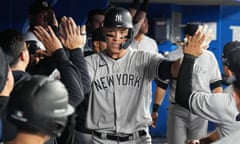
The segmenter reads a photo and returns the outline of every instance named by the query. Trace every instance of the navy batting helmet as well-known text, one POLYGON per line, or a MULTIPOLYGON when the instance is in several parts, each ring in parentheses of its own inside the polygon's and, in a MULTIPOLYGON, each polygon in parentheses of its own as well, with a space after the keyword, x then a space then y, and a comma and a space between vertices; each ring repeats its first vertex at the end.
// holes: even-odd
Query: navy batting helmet
POLYGON ((129 28, 133 28, 132 19, 132 17, 128 10, 120 7, 114 7, 110 9, 106 12, 105 16, 104 25, 104 27, 112 28, 110 27, 116 27, 129 28))
POLYGON ((133 28, 132 17, 129 11, 126 9, 119 7, 114 7, 112 8, 111 8, 106 12, 105 17, 104 23, 104 27, 109 28, 115 28, 113 27, 120 28, 128 28, 129 30, 128 36, 127 37, 128 39, 122 44, 121 48, 126 49, 131 43, 133 39, 133 28))
POLYGON ((71 115, 74 111, 73 107, 68 104, 68 93, 64 85, 58 80, 51 80, 47 77, 43 76, 34 76, 29 79, 22 82, 16 85, 10 97, 7 109, 7 115, 8 119, 16 125, 21 130, 32 132, 38 132, 52 136, 60 136, 67 123, 67 116, 71 115))

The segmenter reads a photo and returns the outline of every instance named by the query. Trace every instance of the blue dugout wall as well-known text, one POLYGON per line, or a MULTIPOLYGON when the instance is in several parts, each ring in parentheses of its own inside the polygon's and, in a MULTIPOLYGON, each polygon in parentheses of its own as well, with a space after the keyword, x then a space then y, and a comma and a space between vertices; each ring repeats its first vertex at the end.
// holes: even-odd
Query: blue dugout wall
MULTIPOLYGON (((188 22, 216 22, 216 40, 212 41, 209 49, 214 53, 216 57, 219 62, 219 66, 222 70, 221 60, 222 50, 225 43, 229 41, 233 40, 233 30, 230 28, 233 26, 240 27, 240 7, 234 6, 182 6, 178 5, 166 4, 150 3, 148 10, 148 14, 150 26, 150 30, 149 35, 152 36, 152 28, 153 24, 152 22, 154 18, 158 18, 171 19, 172 15, 172 12, 180 12, 182 16, 182 24, 186 24, 188 22)), ((1 19, 0 26, 0 30, 8 28, 13 28, 17 29, 21 31, 25 31, 28 25, 27 16, 28 8, 33 0, 10 0, 6 1, 2 1, 0 8, 0 15, 1 19)), ((72 16, 76 20, 78 24, 82 24, 86 22, 87 15, 88 11, 94 8, 104 8, 109 4, 108 0, 89 0, 85 1, 81 0, 49 0, 53 7, 56 12, 57 16, 63 16, 61 15, 72 16)), ((151 134, 154 136, 158 136, 162 137, 166 136, 166 123, 167 119, 168 97, 168 91, 162 105, 159 110, 159 117, 156 129, 151 129, 151 134)), ((159 46, 159 51, 171 51, 173 46, 169 40, 159 46)), ((114 3, 117 5, 122 6, 128 8, 130 3, 114 3)), ((155 90, 155 84, 153 84, 153 94, 155 90)))
MULTIPOLYGON (((4 0, 6 1, 1 1, 0 10, 0 16, 2 20, 1 19, 0 26, 0 30, 2 30, 8 28, 13 28, 17 29, 21 31, 25 31, 28 25, 27 17, 28 15, 28 8, 30 5, 34 0, 4 0)), ((89 10, 96 8, 106 8, 108 4, 108 0, 89 0, 85 1, 81 0, 47 0, 52 6, 55 11, 57 16, 64 16, 64 15, 73 17, 76 21, 80 25, 85 23, 86 21, 89 10)))

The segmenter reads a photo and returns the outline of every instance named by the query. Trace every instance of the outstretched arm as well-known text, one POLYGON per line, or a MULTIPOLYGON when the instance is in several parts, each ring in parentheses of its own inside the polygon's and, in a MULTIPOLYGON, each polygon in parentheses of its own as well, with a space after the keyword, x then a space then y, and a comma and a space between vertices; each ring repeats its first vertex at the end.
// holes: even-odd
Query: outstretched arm
POLYGON ((202 138, 198 140, 194 139, 196 140, 189 140, 185 143, 188 144, 209 144, 213 142, 218 140, 219 139, 219 135, 217 131, 218 130, 215 130, 213 131, 205 137, 202 138))
POLYGON ((67 18, 68 17, 63 17, 61 21, 60 33, 62 37, 62 42, 65 48, 69 49, 70 59, 73 63, 79 70, 81 74, 80 77, 81 80, 83 85, 84 94, 85 94, 89 93, 90 89, 90 79, 87 68, 86 61, 83 55, 83 50, 82 48, 84 47, 86 40, 86 29, 85 25, 81 26, 76 26, 75 22, 71 17, 67 18))
POLYGON ((63 82, 67 89, 69 93, 69 103, 75 107, 84 99, 82 82, 80 78, 80 73, 78 69, 70 60, 67 56, 60 41, 56 36, 50 26, 49 26, 47 30, 40 26, 36 26, 34 32, 35 34, 42 43, 46 46, 47 50, 48 53, 52 56, 56 63, 58 69, 61 75, 61 81, 63 82))
MULTIPOLYGON (((151 126, 154 128, 156 127, 156 125, 158 117, 158 109, 161 105, 164 98, 166 92, 167 84, 165 84, 164 88, 159 86, 157 83, 158 87, 157 85, 156 90, 154 100, 153 110, 151 115, 152 117, 152 121, 153 121, 151 126)), ((161 82, 156 82, 159 83, 161 82)))
POLYGON ((203 50, 201 46, 205 38, 204 34, 203 34, 200 32, 195 32, 197 33, 193 36, 189 36, 188 39, 188 41, 184 48, 184 58, 179 71, 178 75, 176 91, 175 99, 177 103, 186 108, 189 109, 189 99, 192 93, 192 77, 194 62, 196 57, 202 54, 203 50))

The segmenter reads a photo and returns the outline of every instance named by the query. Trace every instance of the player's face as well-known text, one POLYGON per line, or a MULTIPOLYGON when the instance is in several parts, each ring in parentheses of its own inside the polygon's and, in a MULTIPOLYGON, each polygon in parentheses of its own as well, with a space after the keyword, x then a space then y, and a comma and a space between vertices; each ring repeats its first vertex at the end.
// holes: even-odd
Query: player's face
POLYGON ((144 34, 148 33, 149 26, 148 21, 149 20, 145 17, 144 21, 141 26, 139 32, 144 34))
POLYGON ((55 13, 51 10, 44 10, 36 14, 30 16, 31 21, 32 25, 36 25, 37 26, 39 25, 45 27, 50 24, 53 24, 49 22, 54 20, 52 20, 52 15, 55 13))
POLYGON ((103 27, 104 15, 96 14, 93 18, 92 24, 93 26, 93 30, 97 29, 98 28, 103 27))
POLYGON ((108 53, 111 54, 117 54, 121 53, 123 49, 121 49, 121 45, 127 40, 128 34, 128 29, 126 28, 104 28, 104 33, 106 37, 107 49, 108 53))

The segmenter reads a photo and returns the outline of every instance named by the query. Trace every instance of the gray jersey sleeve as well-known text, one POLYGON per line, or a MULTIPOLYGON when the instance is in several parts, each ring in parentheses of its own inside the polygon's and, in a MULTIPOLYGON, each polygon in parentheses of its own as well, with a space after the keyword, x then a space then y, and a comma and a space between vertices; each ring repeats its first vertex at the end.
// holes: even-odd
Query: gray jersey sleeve
POLYGON ((219 93, 215 94, 209 93, 193 92, 189 100, 190 109, 193 113, 198 115, 202 117, 203 118, 218 124, 221 123, 234 122, 239 112, 238 112, 235 101, 232 95, 231 94, 223 93, 219 93))

